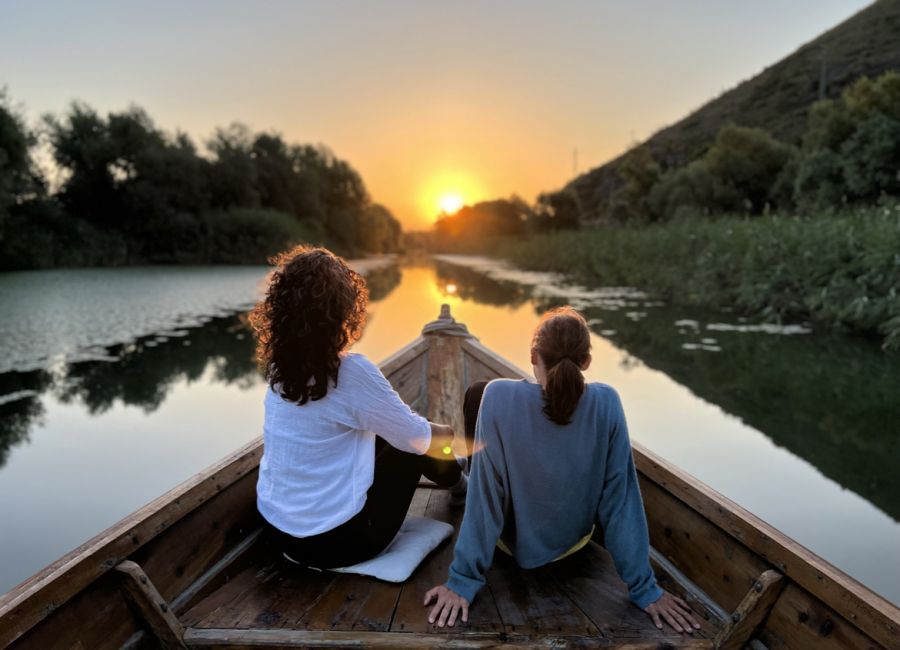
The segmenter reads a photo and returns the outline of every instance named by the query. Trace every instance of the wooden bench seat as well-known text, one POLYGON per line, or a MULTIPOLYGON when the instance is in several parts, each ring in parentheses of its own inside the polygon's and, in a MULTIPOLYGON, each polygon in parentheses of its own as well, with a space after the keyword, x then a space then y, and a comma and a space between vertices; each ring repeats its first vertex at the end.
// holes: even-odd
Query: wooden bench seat
MULTIPOLYGON (((353 644, 418 647, 425 645, 439 646, 451 641, 464 647, 547 644, 554 640, 571 645, 610 647, 710 647, 717 627, 699 616, 704 628, 690 636, 655 629, 647 615, 628 602, 626 586, 619 580, 608 553, 593 541, 582 551, 562 561, 531 571, 520 570, 511 559, 498 552, 486 585, 471 608, 468 623, 440 629, 427 622, 427 610, 422 604, 426 590, 445 580, 453 554, 453 540, 448 540, 428 557, 405 584, 390 584, 367 577, 301 569, 285 561, 272 558, 272 551, 260 545, 246 566, 235 568, 226 582, 200 599, 178 617, 185 628, 185 645, 222 646, 337 646, 353 644)), ((449 508, 447 492, 423 487, 418 490, 410 511, 459 525, 462 511, 449 508)))

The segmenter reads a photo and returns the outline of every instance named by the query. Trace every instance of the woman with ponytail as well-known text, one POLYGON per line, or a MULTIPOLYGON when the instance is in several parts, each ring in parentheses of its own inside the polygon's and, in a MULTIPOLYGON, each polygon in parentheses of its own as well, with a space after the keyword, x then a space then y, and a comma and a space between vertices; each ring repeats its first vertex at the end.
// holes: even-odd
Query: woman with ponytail
POLYGON ((582 374, 591 364, 589 329, 583 317, 568 306, 545 313, 535 330, 531 346, 531 359, 537 383, 504 379, 474 384, 467 390, 464 407, 467 435, 475 437, 477 453, 472 457, 466 508, 447 582, 427 592, 425 606, 436 600, 428 619, 439 626, 453 625, 458 617, 467 622, 469 605, 483 585, 496 548, 514 557, 521 568, 535 568, 566 557, 586 546, 597 527, 634 604, 646 611, 660 629, 664 621, 677 631, 691 633, 700 627, 685 602, 659 588, 649 562, 648 530, 621 402, 614 388, 601 383, 586 383, 582 374))

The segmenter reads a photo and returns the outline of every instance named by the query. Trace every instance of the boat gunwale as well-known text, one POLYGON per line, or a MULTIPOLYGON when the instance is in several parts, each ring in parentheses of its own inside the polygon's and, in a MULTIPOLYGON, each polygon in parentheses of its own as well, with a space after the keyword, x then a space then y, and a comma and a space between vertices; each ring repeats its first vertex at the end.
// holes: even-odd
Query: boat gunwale
MULTIPOLYGON (((23 635, 120 562, 257 468, 262 450, 262 437, 257 438, 147 504, 60 558, 0 597, 0 647, 5 647, 23 635)), ((900 648, 900 609, 852 577, 693 476, 661 458, 640 444, 631 441, 638 472, 778 570, 812 596, 831 608, 851 625, 886 648, 900 648)), ((499 374, 530 380, 525 372, 479 342, 474 337, 461 340, 463 351, 499 374)), ((429 336, 419 336, 379 364, 385 375, 393 374, 428 351, 430 345, 429 336)))

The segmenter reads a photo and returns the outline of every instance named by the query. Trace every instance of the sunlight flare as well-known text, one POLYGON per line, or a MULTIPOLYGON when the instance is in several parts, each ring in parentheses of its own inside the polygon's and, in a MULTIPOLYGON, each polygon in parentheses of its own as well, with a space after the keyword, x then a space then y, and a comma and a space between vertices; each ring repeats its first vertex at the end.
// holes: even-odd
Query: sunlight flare
POLYGON ((461 195, 455 192, 451 192, 442 195, 439 200, 439 208, 443 213, 448 215, 457 213, 464 206, 464 201, 461 195))
POLYGON ((424 215, 430 223, 448 215, 454 214, 467 205, 472 205, 485 199, 485 193, 480 179, 462 171, 441 171, 433 174, 422 184, 417 201, 424 215))

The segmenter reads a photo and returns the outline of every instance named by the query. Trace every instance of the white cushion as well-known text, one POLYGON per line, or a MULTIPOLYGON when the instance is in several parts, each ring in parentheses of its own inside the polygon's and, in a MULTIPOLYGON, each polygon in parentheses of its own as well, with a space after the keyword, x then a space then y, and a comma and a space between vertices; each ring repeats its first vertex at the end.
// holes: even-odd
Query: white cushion
MULTIPOLYGON (((427 555, 439 545, 443 540, 452 535, 454 528, 451 524, 423 517, 411 516, 406 518, 394 539, 378 556, 352 566, 330 569, 335 572, 367 575, 389 582, 402 582, 406 580, 427 555)), ((285 555, 288 560, 294 560, 285 555)))

